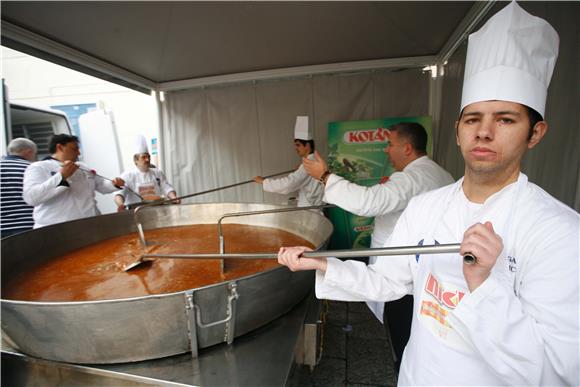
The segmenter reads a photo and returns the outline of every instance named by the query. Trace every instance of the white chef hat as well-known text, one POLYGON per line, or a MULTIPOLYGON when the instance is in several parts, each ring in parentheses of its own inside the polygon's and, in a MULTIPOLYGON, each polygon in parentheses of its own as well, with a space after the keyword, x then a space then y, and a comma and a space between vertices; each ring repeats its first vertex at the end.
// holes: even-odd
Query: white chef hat
POLYGON ((307 141, 313 139, 312 133, 309 129, 308 120, 308 116, 297 116, 295 125, 294 134, 294 139, 298 139, 307 141))
POLYGON ((513 1, 488 20, 482 28, 469 36, 461 104, 461 109, 472 103, 490 100, 500 100, 520 103, 534 109, 544 117, 547 90, 558 54, 559 37, 553 27, 544 20, 528 13, 513 1))
POLYGON ((134 147, 133 145, 134 150, 133 154, 138 154, 149 153, 147 145, 147 141, 143 135, 136 135, 134 139, 134 147))

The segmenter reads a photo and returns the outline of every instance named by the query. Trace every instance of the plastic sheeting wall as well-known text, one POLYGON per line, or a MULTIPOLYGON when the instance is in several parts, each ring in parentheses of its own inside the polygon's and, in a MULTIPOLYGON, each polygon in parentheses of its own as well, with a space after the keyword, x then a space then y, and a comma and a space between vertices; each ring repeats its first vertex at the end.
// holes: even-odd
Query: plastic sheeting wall
MULTIPOLYGON (((292 145, 294 119, 298 115, 309 115, 313 121, 316 144, 321 153, 326 154, 326 129, 329 121, 374 119, 383 117, 429 115, 429 77, 416 68, 398 71, 318 76, 307 79, 268 81, 167 93, 165 102, 161 105, 163 158, 166 171, 181 195, 209 189, 247 180, 258 174, 267 175, 296 167, 299 162, 292 145)), ((523 171, 535 183, 566 204, 580 212, 580 110, 577 105, 580 100, 580 39, 578 19, 580 4, 575 2, 555 2, 547 3, 525 2, 525 9, 549 21, 560 34, 560 54, 549 90, 546 117, 551 127, 540 144, 528 153, 523 163, 523 171)), ((435 81, 442 92, 440 103, 441 110, 434 127, 434 159, 457 178, 463 175, 464 163, 456 144, 454 124, 459 112, 466 46, 466 42, 451 58, 445 68, 445 76, 435 81)), ((279 195, 264 193, 254 182, 241 187, 198 197, 196 201, 265 201, 279 203, 286 199, 279 195)))
MULTIPOLYGON (((178 195, 190 194, 249 180, 256 175, 268 175, 295 168, 301 163, 293 147, 293 129, 296 116, 305 114, 310 117, 317 149, 325 156, 327 143, 327 124, 334 121, 363 120, 387 117, 429 115, 429 76, 417 68, 395 71, 317 76, 309 78, 258 82, 166 93, 165 100, 161 105, 163 165, 168 177, 177 189, 178 195)), ((252 182, 238 187, 196 197, 192 201, 219 201, 284 203, 288 197, 263 192, 261 186, 252 182)))
MULTIPOLYGON (((522 170, 530 180, 575 210, 580 212, 580 96, 580 22, 580 4, 573 2, 553 2, 549 4, 530 2, 525 2, 525 7, 529 12, 545 19, 556 29, 560 37, 559 56, 549 89, 545 118, 549 124, 549 130, 539 145, 527 153, 523 161, 522 170)), ((459 114, 465 57, 467 44, 463 44, 462 48, 453 55, 445 69, 443 88, 441 123, 434 139, 434 159, 457 178, 463 175, 464 165, 456 144, 454 124, 459 114)))

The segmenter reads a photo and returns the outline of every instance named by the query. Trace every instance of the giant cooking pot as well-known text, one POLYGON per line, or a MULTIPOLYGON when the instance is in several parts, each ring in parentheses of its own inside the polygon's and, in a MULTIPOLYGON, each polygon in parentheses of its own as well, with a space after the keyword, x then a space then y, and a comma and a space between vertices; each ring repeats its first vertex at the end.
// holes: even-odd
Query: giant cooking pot
MULTIPOLYGON (((192 351, 227 341, 260 327, 287 312, 307 295, 313 284, 312 272, 292 273, 284 267, 276 268, 238 279, 175 293, 111 300, 72 302, 33 302, 2 299, 1 304, 3 338, 25 354, 50 360, 89 364, 130 362, 163 357, 192 351)), ((2 253, 1 269, 2 281, 8 281, 24 271, 33 270, 37 265, 74 250, 100 241, 138 231, 131 211, 63 223, 31 231, 3 239, 1 243, 2 253)), ((222 214, 283 208, 275 205, 248 203, 214 203, 150 207, 140 212, 145 229, 196 224, 216 224, 222 214)), ((223 222, 271 227, 290 232, 309 241, 318 248, 324 247, 332 232, 332 224, 318 212, 298 211, 229 218, 223 222)))

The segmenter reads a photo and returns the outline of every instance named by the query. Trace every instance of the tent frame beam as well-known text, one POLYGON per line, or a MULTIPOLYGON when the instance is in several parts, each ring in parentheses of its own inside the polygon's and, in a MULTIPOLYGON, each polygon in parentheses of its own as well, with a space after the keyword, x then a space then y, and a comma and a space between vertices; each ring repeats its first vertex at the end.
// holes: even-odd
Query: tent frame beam
POLYGON ((469 35, 484 18, 493 7, 496 1, 494 0, 488 1, 476 1, 469 11, 452 34, 439 53, 437 61, 438 64, 445 65, 448 60, 459 47, 468 37, 469 35))
POLYGON ((2 44, 5 46, 78 71, 148 94, 156 88, 156 83, 148 79, 72 48, 44 37, 28 30, 6 21, 2 20, 1 26, 2 44))
POLYGON ((196 88, 217 85, 266 80, 282 79, 313 76, 314 75, 379 70, 393 68, 421 68, 435 62, 437 58, 436 56, 422 56, 414 57, 360 61, 294 67, 241 73, 208 77, 190 79, 178 81, 158 83, 157 90, 164 92, 196 88))
POLYGON ((6 21, 2 22, 1 28, 4 45, 94 76, 146 93, 153 91, 167 92, 202 87, 235 83, 311 76, 321 74, 330 74, 400 68, 416 68, 435 65, 444 65, 449 58, 463 42, 494 5, 495 1, 476 2, 448 40, 438 55, 430 56, 395 58, 313 65, 205 77, 158 83, 75 49, 49 39, 6 21))

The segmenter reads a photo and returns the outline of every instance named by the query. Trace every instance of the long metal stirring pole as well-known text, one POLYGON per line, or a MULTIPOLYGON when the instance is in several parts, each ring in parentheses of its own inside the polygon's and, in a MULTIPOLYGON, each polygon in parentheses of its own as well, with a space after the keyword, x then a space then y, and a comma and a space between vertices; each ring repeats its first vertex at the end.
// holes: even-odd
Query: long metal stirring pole
MULTIPOLYGON (((461 244, 441 244, 439 245, 410 246, 379 248, 334 250, 304 252, 303 256, 309 258, 333 257, 342 258, 348 258, 366 256, 391 256, 395 255, 428 254, 459 253, 461 244)), ((219 254, 143 254, 141 258, 145 261, 155 258, 203 259, 218 258, 259 259, 277 259, 277 253, 231 253, 219 254)), ((464 259, 465 263, 472 264, 476 262, 476 257, 469 253, 464 255, 464 259)))
MULTIPOLYGON (((88 174, 94 175, 105 180, 107 180, 114 183, 113 180, 107 177, 101 175, 95 172, 96 171, 89 170, 79 167, 79 171, 80 170, 88 174)), ((143 200, 143 197, 127 186, 122 186, 130 192, 138 197, 142 200, 143 200)))
MULTIPOLYGON (((250 183, 255 181, 253 179, 245 181, 236 183, 204 191, 198 192, 191 194, 185 195, 172 199, 168 199, 156 201, 152 203, 143 203, 142 207, 143 206, 156 205, 168 203, 171 203, 177 200, 180 200, 196 196, 210 193, 238 186, 250 183)), ((264 179, 273 177, 294 172, 294 170, 287 170, 289 171, 280 172, 272 175, 264 176, 264 179)))

